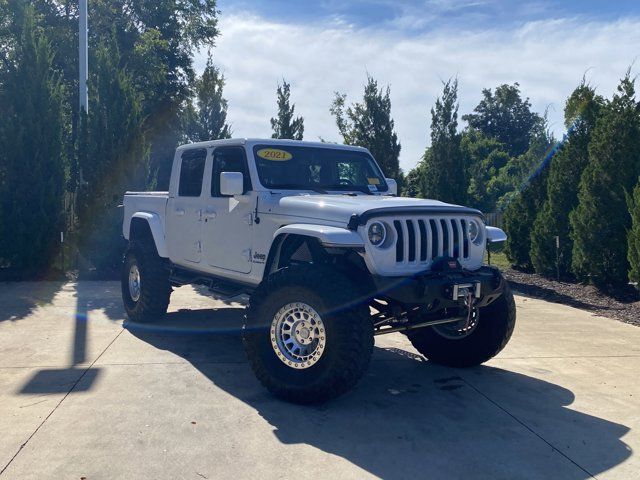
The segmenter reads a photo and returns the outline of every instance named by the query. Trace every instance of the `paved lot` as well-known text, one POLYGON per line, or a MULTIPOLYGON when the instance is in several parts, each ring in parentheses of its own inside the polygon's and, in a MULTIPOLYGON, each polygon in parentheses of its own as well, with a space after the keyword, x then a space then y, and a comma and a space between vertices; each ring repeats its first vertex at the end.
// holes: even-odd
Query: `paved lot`
POLYGON ((124 324, 118 284, 108 282, 0 284, 0 477, 13 479, 218 478, 439 478, 538 479, 640 478, 640 399, 640 329, 563 306, 517 297, 519 319, 513 339, 504 352, 486 366, 465 370, 441 368, 421 359, 400 333, 378 338, 370 372, 352 393, 321 407, 297 407, 274 400, 256 382, 246 362, 238 334, 242 316, 242 306, 215 301, 186 286, 175 291, 168 318, 148 327, 124 324))

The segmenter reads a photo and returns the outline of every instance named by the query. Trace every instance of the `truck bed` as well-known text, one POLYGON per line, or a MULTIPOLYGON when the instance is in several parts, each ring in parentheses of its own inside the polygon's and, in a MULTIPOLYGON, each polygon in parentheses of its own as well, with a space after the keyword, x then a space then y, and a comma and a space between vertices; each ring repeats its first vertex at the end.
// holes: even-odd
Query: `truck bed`
POLYGON ((169 196, 169 192, 159 191, 149 191, 145 192, 126 192, 123 200, 124 211, 123 234, 125 238, 129 238, 130 225, 133 213, 142 212, 155 215, 159 218, 163 233, 164 231, 165 215, 166 207, 169 196))

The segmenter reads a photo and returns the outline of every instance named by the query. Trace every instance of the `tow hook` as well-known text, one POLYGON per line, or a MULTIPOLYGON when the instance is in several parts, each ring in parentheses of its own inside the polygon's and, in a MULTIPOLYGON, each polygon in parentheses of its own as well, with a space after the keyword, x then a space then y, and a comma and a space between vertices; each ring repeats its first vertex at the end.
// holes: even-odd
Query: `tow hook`
POLYGON ((467 312, 466 319, 463 330, 468 329, 471 323, 473 316, 474 307, 477 301, 473 293, 469 290, 465 296, 464 303, 467 308, 467 312))
POLYGON ((480 282, 474 282, 476 283, 461 284, 453 286, 453 300, 459 301, 461 300, 467 311, 465 322, 463 329, 466 330, 470 325, 473 318, 474 308, 478 301, 481 295, 481 286, 480 282))

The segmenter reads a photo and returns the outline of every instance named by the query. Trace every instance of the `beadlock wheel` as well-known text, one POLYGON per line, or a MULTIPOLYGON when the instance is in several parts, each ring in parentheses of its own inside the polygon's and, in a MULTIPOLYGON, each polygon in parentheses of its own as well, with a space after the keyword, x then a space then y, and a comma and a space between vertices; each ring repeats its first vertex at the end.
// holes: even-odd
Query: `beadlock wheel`
POLYGON ((271 393, 284 400, 300 404, 321 403, 344 393, 353 387, 366 371, 373 349, 373 324, 368 306, 364 304, 354 304, 353 300, 359 290, 352 282, 340 273, 325 265, 301 265, 286 267, 271 274, 251 295, 243 328, 243 342, 250 365, 259 380, 271 393))
POLYGON ((278 358, 286 365, 295 369, 305 369, 311 367, 319 361, 325 349, 325 326, 319 314, 310 306, 304 303, 297 302, 285 304, 276 314, 271 324, 270 332, 271 344, 278 358))

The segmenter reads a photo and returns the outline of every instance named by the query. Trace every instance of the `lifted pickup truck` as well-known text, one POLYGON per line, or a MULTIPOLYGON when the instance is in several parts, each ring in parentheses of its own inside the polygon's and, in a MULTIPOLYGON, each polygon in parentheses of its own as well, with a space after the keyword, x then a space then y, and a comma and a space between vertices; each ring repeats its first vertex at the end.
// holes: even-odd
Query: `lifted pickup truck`
POLYGON ((133 322, 153 321, 166 313, 173 287, 189 284, 205 284, 215 293, 229 297, 245 293, 250 296, 243 329, 243 341, 251 367, 262 384, 276 396, 297 403, 321 402, 350 390, 366 371, 373 349, 375 335, 403 331, 418 351, 433 362, 458 367, 478 365, 495 356, 507 343, 515 326, 515 308, 512 294, 498 269, 482 264, 487 243, 507 239, 501 229, 486 227, 482 214, 476 210, 439 201, 396 197, 396 182, 385 178, 371 154, 362 147, 280 140, 231 139, 191 144, 177 148, 168 192, 127 192, 124 198, 123 236, 129 241, 122 272, 122 293, 126 312, 133 322))

